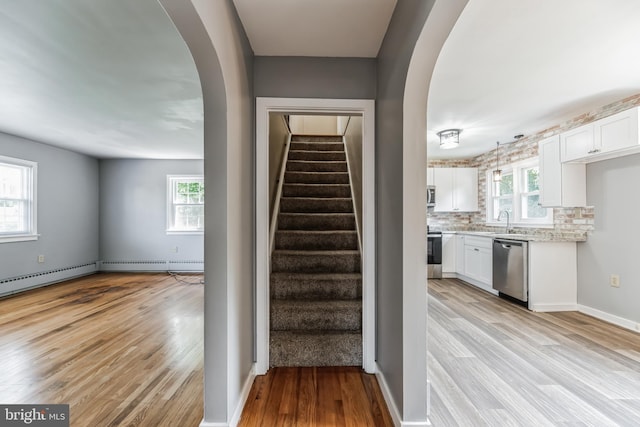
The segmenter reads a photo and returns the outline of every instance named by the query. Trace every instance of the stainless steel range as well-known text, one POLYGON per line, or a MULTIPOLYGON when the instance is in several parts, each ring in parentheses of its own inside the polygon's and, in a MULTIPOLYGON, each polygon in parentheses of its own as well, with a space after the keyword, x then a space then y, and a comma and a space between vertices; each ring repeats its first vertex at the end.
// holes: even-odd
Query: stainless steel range
POLYGON ((427 241, 427 277, 430 278, 438 279, 442 278, 442 232, 433 232, 428 230, 427 241))

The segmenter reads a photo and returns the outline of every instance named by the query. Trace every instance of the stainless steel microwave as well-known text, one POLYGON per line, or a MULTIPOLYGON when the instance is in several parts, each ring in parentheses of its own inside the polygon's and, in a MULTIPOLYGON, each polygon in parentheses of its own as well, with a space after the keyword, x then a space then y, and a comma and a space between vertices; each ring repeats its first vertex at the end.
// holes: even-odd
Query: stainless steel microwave
POLYGON ((427 207, 431 207, 435 206, 436 200, 436 187, 432 185, 428 185, 427 188, 427 207))

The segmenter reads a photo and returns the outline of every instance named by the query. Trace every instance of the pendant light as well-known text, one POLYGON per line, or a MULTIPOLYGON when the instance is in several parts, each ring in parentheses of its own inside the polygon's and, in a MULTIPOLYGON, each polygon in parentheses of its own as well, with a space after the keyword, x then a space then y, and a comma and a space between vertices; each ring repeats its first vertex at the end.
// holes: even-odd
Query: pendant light
POLYGON ((437 133, 440 139, 440 149, 450 149, 458 147, 459 143, 459 135, 462 129, 446 129, 448 130, 443 130, 437 133))
POLYGON ((496 153, 496 168, 493 172, 493 181, 496 182, 500 182, 502 179, 502 172, 499 168, 499 141, 495 144, 497 144, 496 153))

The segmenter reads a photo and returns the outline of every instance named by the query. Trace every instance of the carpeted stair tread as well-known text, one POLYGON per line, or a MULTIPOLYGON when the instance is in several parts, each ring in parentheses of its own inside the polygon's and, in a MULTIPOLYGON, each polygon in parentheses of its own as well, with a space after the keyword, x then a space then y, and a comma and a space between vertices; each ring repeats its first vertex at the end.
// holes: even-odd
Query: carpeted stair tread
POLYGON ((319 172, 289 171, 285 171, 285 178, 284 182, 294 184, 294 183, 327 184, 349 184, 349 176, 347 172, 319 172))
POLYGON ((362 339, 361 332, 329 331, 316 332, 302 331, 272 331, 270 335, 270 366, 362 366, 362 339))
POLYGON ((360 272, 360 254, 358 250, 320 251, 275 250, 272 255, 272 272, 322 273, 355 273, 360 272))
POLYGON ((283 186, 282 196, 287 197, 305 197, 328 198, 349 198, 351 195, 350 184, 319 184, 297 183, 285 183, 283 186))
POLYGON ((297 300, 304 299, 308 300, 313 299, 319 300, 360 299, 362 295, 362 275, 359 273, 334 273, 316 274, 298 273, 280 272, 271 274, 271 297, 274 299, 290 299, 297 300))
POLYGON ((280 206, 280 211, 283 213, 353 213, 353 204, 351 198, 329 198, 307 197, 281 197, 280 206))
POLYGON ((318 161, 346 161, 346 153, 343 151, 315 150, 289 150, 288 160, 295 160, 318 161))
POLYGON ((294 160, 288 160, 286 166, 286 171, 322 172, 347 172, 348 170, 346 161, 316 161, 294 160))
POLYGON ((278 230, 275 235, 275 249, 304 250, 358 250, 358 239, 357 232, 352 230, 278 230))
POLYGON ((355 230, 355 215, 352 213, 281 213, 278 218, 278 230, 355 230))
POLYGON ((271 300, 271 330, 343 330, 356 331, 361 330, 362 304, 360 300, 323 300, 319 301, 299 300, 271 300))
POLYGON ((342 143, 342 136, 336 135, 305 135, 297 134, 292 136, 292 141, 297 142, 337 142, 342 143))

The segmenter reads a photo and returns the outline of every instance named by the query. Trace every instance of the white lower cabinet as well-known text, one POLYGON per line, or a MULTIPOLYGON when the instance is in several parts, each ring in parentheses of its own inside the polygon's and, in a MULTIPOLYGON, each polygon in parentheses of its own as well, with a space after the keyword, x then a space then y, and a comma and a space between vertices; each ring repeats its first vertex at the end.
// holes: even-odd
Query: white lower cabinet
POLYGON ((461 234, 455 234, 456 259, 455 272, 459 275, 464 275, 465 269, 465 236, 461 234))
POLYGON ((496 293, 492 287, 492 245, 493 239, 490 237, 485 237, 466 235, 464 239, 463 253, 464 259, 464 269, 461 278, 466 281, 489 292, 496 293))
POLYGON ((442 272, 444 277, 455 277, 456 267, 456 239, 456 235, 448 233, 442 233, 442 272))

